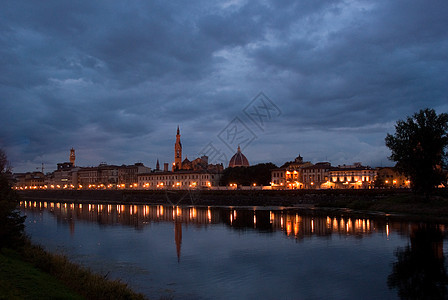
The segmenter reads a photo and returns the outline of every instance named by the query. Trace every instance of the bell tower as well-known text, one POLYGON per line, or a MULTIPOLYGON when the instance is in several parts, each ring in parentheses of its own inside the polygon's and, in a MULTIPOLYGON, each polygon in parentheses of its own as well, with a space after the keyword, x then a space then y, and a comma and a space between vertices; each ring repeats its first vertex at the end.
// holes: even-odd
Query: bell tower
POLYGON ((70 153, 70 161, 73 165, 74 167, 75 165, 75 161, 76 155, 75 157, 75 152, 74 148, 71 148, 70 153))
POLYGON ((179 125, 177 129, 175 148, 175 155, 173 167, 173 171, 178 170, 180 170, 182 166, 181 167, 182 161, 182 145, 180 139, 180 132, 179 125))

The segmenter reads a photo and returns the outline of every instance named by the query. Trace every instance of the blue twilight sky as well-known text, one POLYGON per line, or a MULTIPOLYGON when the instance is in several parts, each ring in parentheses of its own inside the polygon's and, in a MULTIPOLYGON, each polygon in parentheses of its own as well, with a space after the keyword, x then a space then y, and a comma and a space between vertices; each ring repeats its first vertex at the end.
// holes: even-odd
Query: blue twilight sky
POLYGON ((358 162, 373 166, 391 165, 387 158, 390 153, 384 144, 385 134, 393 132, 395 122, 425 107, 433 108, 439 113, 448 112, 448 1, 383 0, 371 1, 208 1, 15 1, 0 2, 0 147, 5 150, 16 172, 33 171, 43 163, 47 171, 53 170, 58 162, 68 161, 70 147, 76 148, 77 166, 142 162, 153 168, 158 157, 161 163, 173 161, 176 129, 180 125, 184 157, 195 158, 201 153, 209 154, 213 162, 227 161, 240 143, 250 163, 271 162, 279 165, 300 155, 313 162, 329 161, 334 165, 358 162))

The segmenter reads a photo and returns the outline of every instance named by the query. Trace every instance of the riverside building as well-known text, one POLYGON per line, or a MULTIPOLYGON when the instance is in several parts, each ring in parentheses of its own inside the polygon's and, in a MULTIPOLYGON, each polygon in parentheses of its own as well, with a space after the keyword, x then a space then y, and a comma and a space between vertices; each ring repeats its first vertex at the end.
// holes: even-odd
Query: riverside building
POLYGON ((271 185, 272 189, 362 189, 373 188, 377 174, 377 171, 368 166, 364 166, 360 163, 355 163, 352 165, 345 165, 334 167, 328 162, 321 162, 314 164, 310 162, 304 162, 300 154, 294 161, 288 162, 279 168, 271 170, 271 185))

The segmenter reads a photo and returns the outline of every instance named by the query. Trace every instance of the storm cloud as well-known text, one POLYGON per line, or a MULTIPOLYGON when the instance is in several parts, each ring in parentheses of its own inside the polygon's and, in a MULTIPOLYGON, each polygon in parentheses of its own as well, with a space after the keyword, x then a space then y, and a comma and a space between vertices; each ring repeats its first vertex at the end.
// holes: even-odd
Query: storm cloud
POLYGON ((231 151, 217 137, 236 116, 257 136, 243 151, 252 164, 270 161, 279 165, 301 154, 306 161, 330 161, 333 165, 348 164, 358 161, 374 166, 391 165, 387 158, 390 153, 383 143, 387 132, 394 132, 394 122, 426 107, 434 108, 439 113, 448 112, 448 3, 444 1, 266 1, 171 1, 59 1, 3 1, 0 5, 0 147, 6 151, 16 172, 33 170, 44 163, 50 171, 60 162, 67 161, 70 147, 76 148, 78 166, 96 165, 102 162, 114 164, 141 162, 153 167, 157 158, 162 162, 173 161, 176 127, 180 125, 185 155, 193 159, 211 141, 231 155, 231 151), (282 112, 259 129, 242 111, 262 91, 282 112))

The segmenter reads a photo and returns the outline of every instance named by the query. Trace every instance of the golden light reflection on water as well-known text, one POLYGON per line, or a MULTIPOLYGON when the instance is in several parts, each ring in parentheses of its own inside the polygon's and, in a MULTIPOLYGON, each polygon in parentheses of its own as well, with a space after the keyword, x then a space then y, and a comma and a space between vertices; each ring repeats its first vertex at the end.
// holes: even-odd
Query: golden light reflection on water
POLYGON ((204 207, 192 207, 153 205, 138 205, 86 204, 51 202, 23 201, 19 204, 25 210, 42 210, 46 209, 62 220, 70 220, 72 227, 79 220, 88 220, 105 224, 119 223, 138 227, 142 227, 151 222, 171 222, 175 221, 182 224, 194 223, 205 227, 211 224, 224 223, 229 226, 239 228, 244 227, 258 230, 281 231, 287 236, 298 239, 314 235, 321 236, 335 234, 353 235, 360 236, 376 232, 384 232, 388 238, 391 230, 395 229, 393 223, 384 220, 380 222, 374 219, 349 216, 340 216, 304 214, 293 210, 276 210, 224 208, 204 207))
POLYGON ((207 210, 207 217, 210 224, 211 222, 211 211, 209 207, 207 210))

